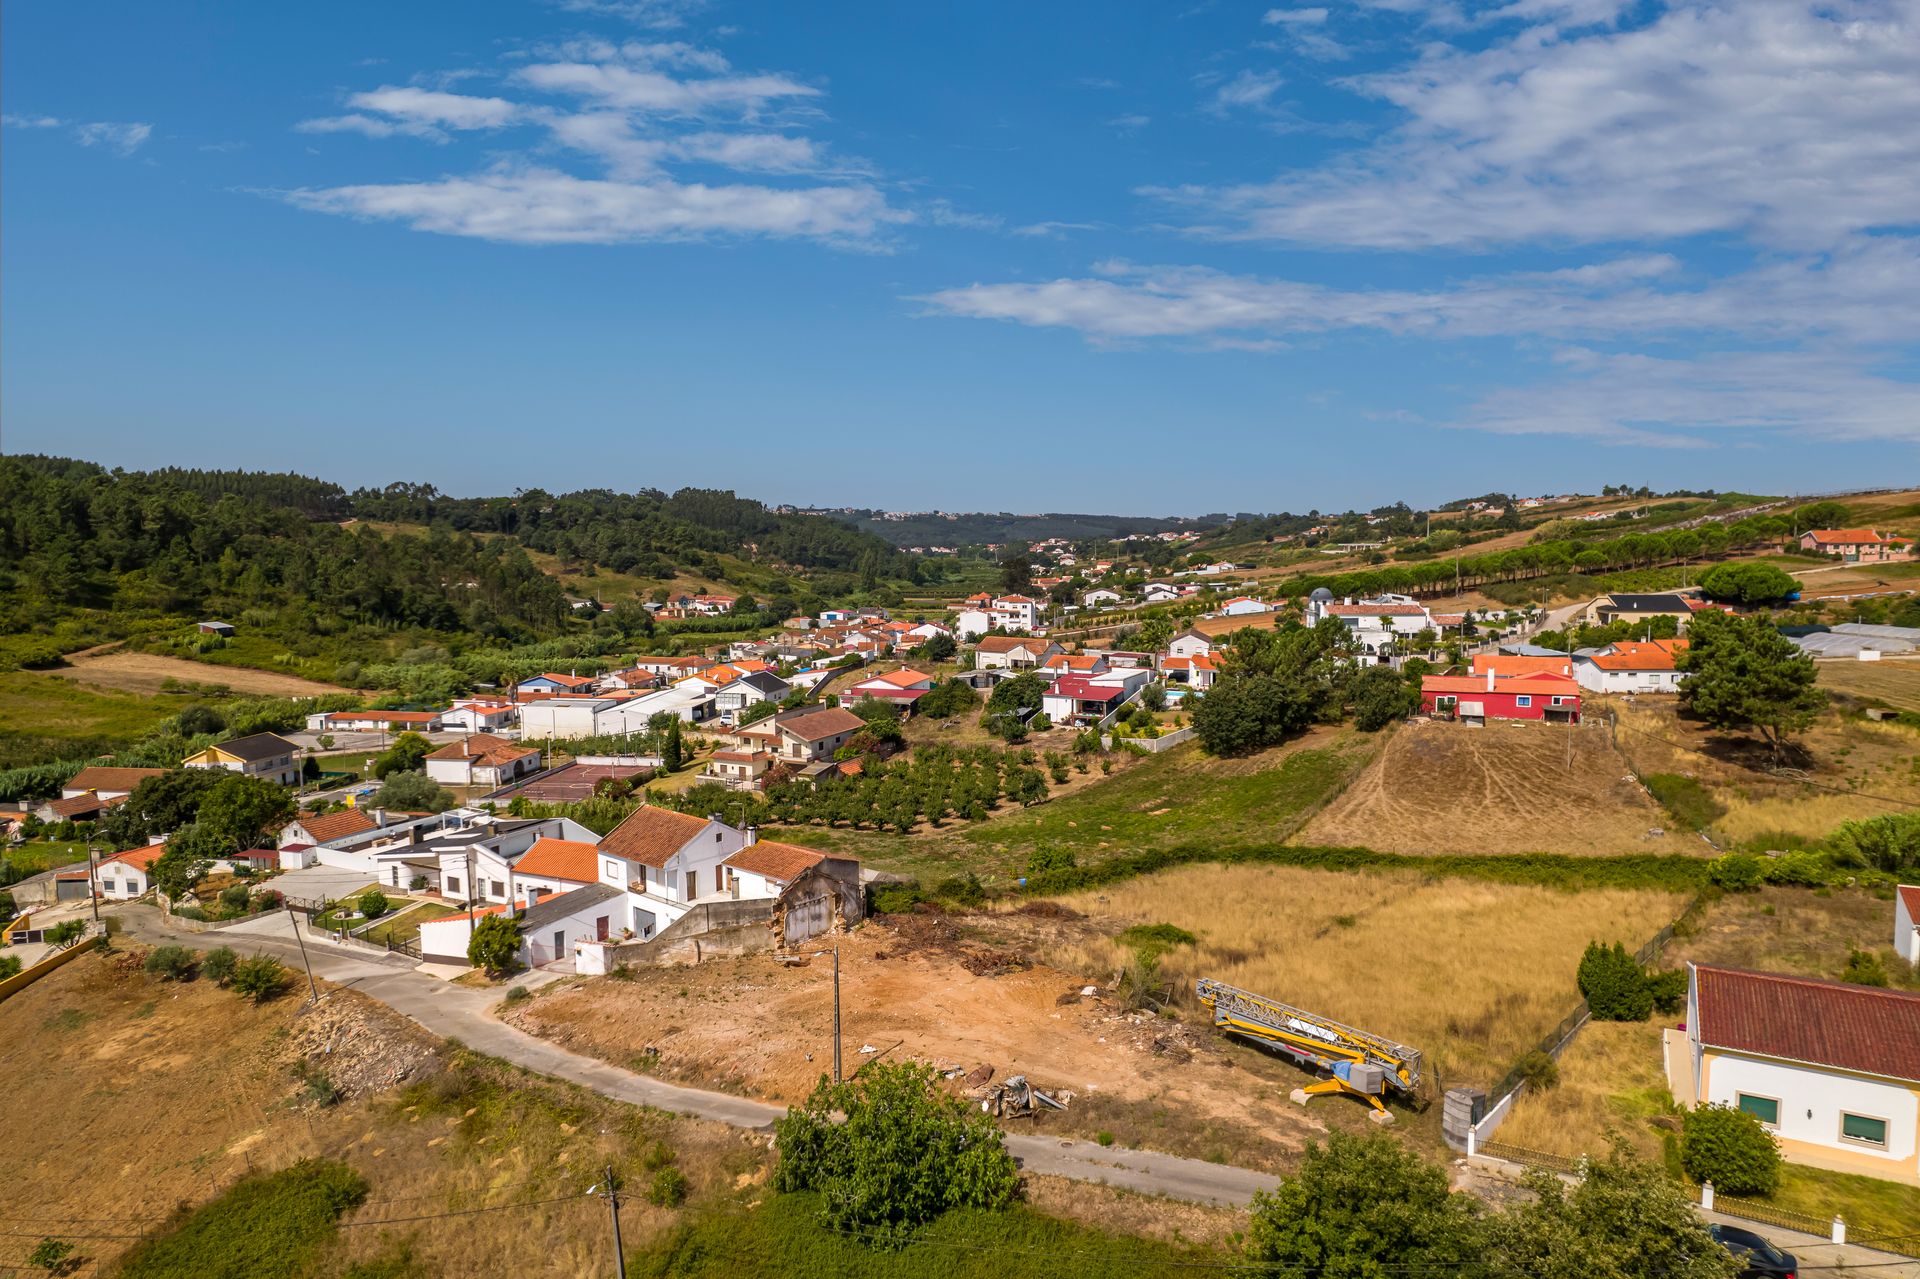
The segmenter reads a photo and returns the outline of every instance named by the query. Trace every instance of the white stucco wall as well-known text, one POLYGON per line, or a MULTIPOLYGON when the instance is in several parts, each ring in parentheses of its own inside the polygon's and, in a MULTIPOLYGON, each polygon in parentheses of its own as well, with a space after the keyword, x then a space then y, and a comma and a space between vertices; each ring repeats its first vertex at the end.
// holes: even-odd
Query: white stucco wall
POLYGON ((1740 1093, 1773 1098, 1780 1102, 1780 1121, 1775 1131, 1782 1139, 1846 1152, 1850 1157, 1897 1162, 1914 1158, 1917 1127, 1920 1123, 1920 1103, 1908 1087, 1892 1082, 1832 1073, 1775 1061, 1729 1055, 1715 1051, 1708 1062, 1704 1102, 1734 1106, 1740 1093), (1841 1112, 1887 1120, 1888 1144, 1884 1149, 1855 1141, 1840 1140, 1841 1112))

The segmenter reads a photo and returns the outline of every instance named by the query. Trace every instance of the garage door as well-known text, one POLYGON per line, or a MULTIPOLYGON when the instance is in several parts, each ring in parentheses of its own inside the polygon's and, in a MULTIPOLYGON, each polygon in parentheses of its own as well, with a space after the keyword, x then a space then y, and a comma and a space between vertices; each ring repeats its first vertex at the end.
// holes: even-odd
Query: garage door
POLYGON ((791 902, 787 908, 785 918, 785 939, 788 944, 795 944, 826 933, 831 926, 831 897, 825 894, 791 902))

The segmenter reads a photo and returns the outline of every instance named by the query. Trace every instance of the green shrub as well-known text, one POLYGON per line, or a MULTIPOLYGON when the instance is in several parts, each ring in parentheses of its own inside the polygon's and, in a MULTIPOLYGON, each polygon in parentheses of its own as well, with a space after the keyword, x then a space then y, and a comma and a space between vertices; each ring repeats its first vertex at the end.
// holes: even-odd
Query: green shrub
POLYGON ((168 944, 157 947, 146 956, 143 965, 145 973, 167 981, 188 981, 194 977, 196 970, 196 961, 192 952, 182 945, 168 944))
POLYGON ((237 993, 258 1003, 272 999, 284 991, 292 979, 284 965, 270 955, 256 954, 236 962, 228 985, 237 993))
POLYGON ((1665 1014, 1678 1013, 1685 1005, 1687 994, 1687 978, 1684 969, 1669 969, 1652 972, 1647 975, 1648 988, 1654 1009, 1665 1014))
POLYGON ((975 874, 969 873, 963 876, 951 877, 936 884, 933 891, 935 897, 963 907, 979 907, 986 903, 986 891, 975 874))
POLYGON ((1577 975, 1578 986, 1594 1018, 1601 1020, 1626 1021, 1644 1021, 1652 1011, 1653 1001, 1646 974, 1618 941, 1609 947, 1595 941, 1590 943, 1581 960, 1577 975))
POLYGON ((58 1238, 48 1237, 41 1239, 27 1257, 27 1264, 46 1271, 52 1275, 65 1275, 73 1273, 78 1267, 79 1261, 74 1255, 74 1245, 58 1238))
POLYGON ((85 931, 86 925, 82 919, 72 919, 56 925, 45 932, 44 939, 48 944, 55 946, 64 946, 80 938, 85 931))
POLYGON ((116 1273, 123 1279, 177 1279, 182 1276, 223 1279, 290 1279, 311 1273, 318 1258, 336 1234, 338 1218, 365 1200, 369 1186, 359 1175, 343 1163, 308 1160, 275 1173, 247 1176, 211 1202, 175 1216, 158 1235, 138 1244, 124 1257, 116 1273))
POLYGON ((1741 853, 1728 853, 1708 863, 1708 876, 1711 883, 1727 891, 1751 891, 1758 888, 1765 877, 1763 859, 1753 854, 1741 853))
POLYGON ((776 1125, 777 1162, 774 1185, 780 1192, 819 1191, 825 1224, 835 1230, 868 1233, 883 1244, 904 1245, 917 1228, 956 1208, 1007 1208, 1019 1194, 1019 1173, 992 1118, 962 1099, 938 1091, 931 1067, 909 1062, 870 1065, 857 1079, 836 1085, 823 1078, 805 1105, 793 1108, 776 1125))
POLYGON ((1885 987, 1889 985, 1889 978, 1881 958, 1877 953, 1850 948, 1847 963, 1839 979, 1845 982, 1870 986, 1885 987))
POLYGON ((687 1177, 677 1169, 670 1166, 656 1170, 646 1193, 647 1200, 656 1206, 669 1208, 677 1207, 685 1201, 690 1189, 690 1183, 687 1177))
POLYGON ((1794 851, 1766 861, 1765 874, 1768 883, 1805 887, 1820 887, 1828 882, 1830 875, 1826 859, 1818 854, 1806 851, 1794 851))
POLYGON ((510 971, 517 965, 521 939, 519 920, 500 915, 492 915, 481 919, 473 928, 468 947, 468 958, 473 965, 494 976, 500 976, 510 971))
POLYGON ((362 893, 357 902, 357 907, 363 917, 370 920, 378 918, 387 913, 390 907, 389 900, 381 890, 376 887, 371 887, 362 893))
POLYGON ((223 906, 237 910, 244 910, 248 907, 251 890, 246 884, 234 884, 222 890, 218 898, 223 906))
POLYGON ((526 1001, 532 997, 532 992, 523 986, 514 986, 507 991, 504 999, 505 1003, 511 1005, 526 1001))
POLYGON ((915 906, 924 899, 916 883, 910 881, 903 883, 892 883, 873 886, 870 896, 870 908, 873 913, 884 914, 902 914, 911 913, 915 906))
POLYGON ((1560 1073, 1557 1063, 1549 1053, 1537 1049, 1524 1054, 1515 1065, 1516 1072, 1521 1080, 1534 1089, 1541 1091, 1552 1090, 1560 1081, 1560 1073))
POLYGON ((1683 1122, 1680 1143, 1682 1164, 1688 1176, 1699 1182, 1711 1181, 1718 1191, 1734 1195, 1769 1195, 1778 1187, 1781 1160, 1777 1141, 1754 1115, 1731 1107, 1705 1104, 1688 1113, 1683 1122))
POLYGON ((1656 773, 1645 775, 1642 780, 1654 797, 1679 825, 1690 830, 1705 830, 1726 813, 1726 807, 1697 779, 1679 774, 1656 773))
POLYGON ((1115 939, 1119 943, 1130 948, 1143 957, 1150 955, 1156 960, 1170 950, 1179 946, 1189 946, 1198 942, 1195 934, 1177 926, 1165 923, 1132 926, 1118 934, 1115 939))
POLYGON ((222 987, 229 985, 233 978, 238 960, 236 952, 230 947, 223 946, 207 953, 202 959, 200 966, 202 974, 222 987))
POLYGON ((1072 850, 1058 847, 1043 847, 1037 849, 1029 855, 1027 863, 1027 875, 1031 877, 1055 871, 1072 869, 1077 866, 1077 858, 1072 850))
POLYGON ((19 974, 23 969, 22 962, 18 956, 9 954, 0 954, 0 980, 4 980, 19 974))

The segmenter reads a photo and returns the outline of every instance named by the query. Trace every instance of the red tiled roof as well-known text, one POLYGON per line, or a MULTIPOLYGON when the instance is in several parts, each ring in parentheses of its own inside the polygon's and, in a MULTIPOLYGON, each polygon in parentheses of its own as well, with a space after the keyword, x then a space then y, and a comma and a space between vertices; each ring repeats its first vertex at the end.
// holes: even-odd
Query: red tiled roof
POLYGON ((760 841, 731 855, 724 864, 733 868, 788 883, 824 860, 824 855, 818 851, 775 841, 760 841))
POLYGON ((1495 676, 1491 691, 1484 676, 1450 676, 1428 675, 1422 677, 1422 693, 1466 694, 1487 692, 1556 695, 1578 695, 1578 686, 1573 680, 1549 674, 1533 674, 1522 676, 1495 676))
POLYGON ((1652 641, 1624 641, 1611 644, 1611 651, 1590 655, 1588 659, 1597 667, 1604 670, 1637 671, 1664 671, 1676 669, 1676 659, 1687 647, 1686 640, 1656 640, 1652 641))
POLYGON ((443 760, 464 760, 480 766, 497 766, 538 753, 536 748, 519 746, 509 740, 485 733, 473 733, 432 752, 425 758, 443 760))
POLYGON ((1483 676, 1489 668, 1499 676, 1515 676, 1542 673, 1556 675, 1571 676, 1572 660, 1567 657, 1549 657, 1541 656, 1479 653, 1473 656, 1471 666, 1472 674, 1483 676))
POLYGON ((329 723, 345 723, 365 721, 375 721, 383 723, 416 723, 421 724, 439 721, 443 712, 365 710, 361 711, 342 711, 330 713, 326 718, 329 723))
POLYGON ((543 837, 535 842, 514 866, 514 874, 521 876, 541 876, 581 884, 596 883, 598 878, 598 847, 591 843, 543 837))
POLYGON ((1335 604, 1326 606, 1326 612, 1334 616, 1402 616, 1425 615, 1426 610, 1416 605, 1399 605, 1359 604, 1353 605, 1335 604))
POLYGON ((126 864, 143 871, 149 868, 165 851, 165 843, 157 843, 124 851, 102 859, 100 865, 117 862, 126 864))
POLYGON ((1075 675, 1065 675, 1056 680, 1050 691, 1053 696, 1068 697, 1078 700, 1106 702, 1122 696, 1125 690, 1119 685, 1097 683, 1087 677, 1075 675))
POLYGON ((1025 648, 1034 651, 1043 651, 1047 645, 1048 641, 1015 636, 986 636, 977 641, 976 650, 991 653, 1007 653, 1016 649, 1025 648))
POLYGON ((1758 971, 1697 965, 1694 970, 1698 997, 1696 1033, 1705 1045, 1920 1083, 1920 993, 1839 983, 1758 971))
POLYGON ((64 819, 77 817, 82 814, 100 811, 125 802, 125 796, 104 799, 92 792, 83 795, 51 801, 45 806, 58 818, 64 819))
POLYGON ((931 681, 933 676, 906 668, 897 670, 880 675, 862 683, 883 682, 898 688, 909 688, 917 684, 931 681))
POLYGON ((584 677, 558 673, 546 672, 535 678, 545 679, 567 688, 578 688, 590 685, 595 681, 592 677, 584 677))
POLYGON ((806 742, 820 741, 840 733, 857 732, 865 727, 865 722, 851 712, 837 707, 830 707, 809 712, 776 722, 776 728, 784 734, 790 734, 806 742))
POLYGON ((164 775, 167 770, 159 768, 91 766, 82 769, 64 784, 63 788, 85 791, 122 791, 131 792, 145 779, 164 775))
POLYGON ((1816 543, 1825 544, 1875 544, 1884 540, 1871 528, 1850 528, 1848 529, 1835 529, 1813 530, 1804 535, 1813 538, 1816 543))
POLYGON ((349 809, 325 814, 302 814, 296 821, 308 834, 313 843, 321 843, 378 829, 377 825, 363 810, 349 809))
POLYGON ((1920 925, 1920 887, 1902 885, 1897 888, 1898 896, 1905 904, 1909 917, 1916 925, 1920 925))
POLYGON ((663 868, 672 857, 705 829, 707 819, 649 805, 638 808, 602 839, 601 850, 657 868, 663 868))

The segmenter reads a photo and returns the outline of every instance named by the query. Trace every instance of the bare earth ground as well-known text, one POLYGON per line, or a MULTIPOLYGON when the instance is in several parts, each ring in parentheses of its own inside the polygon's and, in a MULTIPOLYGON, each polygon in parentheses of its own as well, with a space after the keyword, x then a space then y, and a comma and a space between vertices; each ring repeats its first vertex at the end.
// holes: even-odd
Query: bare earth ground
MULTIPOLYGON (((1255 1087, 1219 1042, 1173 1022, 1122 1010, 1108 996, 1081 997, 1084 981, 1052 968, 1019 966, 1012 952, 968 943, 968 923, 915 915, 896 923, 871 921, 841 941, 844 1068, 849 1074, 869 1059, 917 1059, 952 1072, 991 1066, 996 1080, 1024 1073, 1039 1087, 1075 1095, 1068 1116, 1049 1119, 1049 1127, 1071 1126, 1080 1115, 1135 1116, 1143 1106, 1175 1116, 1183 1129, 1217 1128, 1244 1155, 1272 1168, 1324 1129, 1312 1115, 1285 1101, 1286 1087, 1255 1087)), ((832 964, 821 954, 804 967, 785 967, 766 954, 686 968, 634 970, 632 981, 598 979, 548 989, 504 1015, 519 1028, 610 1061, 668 1078, 785 1102, 802 1100, 832 1064, 832 964)))
POLYGON ((352 692, 342 687, 285 674, 242 667, 214 665, 158 655, 123 651, 96 653, 92 651, 68 655, 69 665, 46 673, 53 676, 115 690, 146 694, 159 694, 168 679, 184 684, 223 685, 237 692, 281 696, 306 697, 352 692))
POLYGON ((1401 727, 1379 757, 1296 837, 1295 842, 1312 845, 1360 846, 1406 854, 1549 853, 1570 854, 1677 853, 1712 856, 1712 849, 1696 838, 1666 829, 1671 820, 1630 778, 1627 764, 1612 747, 1605 726, 1591 722, 1577 727, 1495 724, 1483 728, 1423 719, 1401 727))

